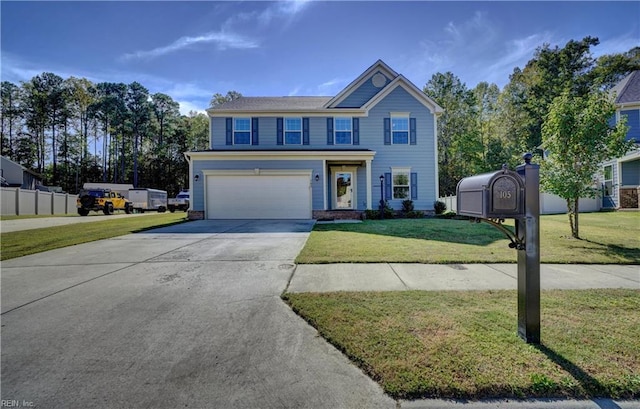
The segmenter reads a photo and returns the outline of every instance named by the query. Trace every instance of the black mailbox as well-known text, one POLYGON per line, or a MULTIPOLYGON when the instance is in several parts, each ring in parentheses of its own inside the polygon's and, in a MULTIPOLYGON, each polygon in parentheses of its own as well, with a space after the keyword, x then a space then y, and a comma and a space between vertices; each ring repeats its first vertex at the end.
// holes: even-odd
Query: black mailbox
POLYGON ((457 214, 477 218, 492 219, 520 218, 525 217, 524 194, 524 184, 522 178, 515 172, 504 169, 502 170, 473 176, 462 179, 457 186, 457 214))

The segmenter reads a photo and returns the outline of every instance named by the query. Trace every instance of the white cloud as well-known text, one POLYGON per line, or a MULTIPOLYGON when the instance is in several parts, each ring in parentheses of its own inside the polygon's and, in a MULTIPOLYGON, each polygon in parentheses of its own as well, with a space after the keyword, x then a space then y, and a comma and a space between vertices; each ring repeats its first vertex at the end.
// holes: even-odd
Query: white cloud
POLYGON ((310 4, 310 0, 295 0, 270 3, 261 3, 270 5, 261 11, 241 12, 233 15, 226 19, 218 31, 213 31, 197 36, 184 36, 170 44, 149 50, 142 50, 131 53, 124 54, 120 60, 149 59, 169 54, 201 44, 215 44, 218 50, 239 49, 251 49, 260 47, 260 41, 238 33, 244 30, 253 30, 257 24, 264 29, 277 24, 280 28, 285 28, 310 4))
POLYGON ((245 49, 256 48, 259 46, 258 42, 233 33, 224 32, 220 32, 210 32, 199 36, 191 37, 183 37, 166 46, 156 48, 151 50, 143 51, 137 51, 133 53, 124 54, 121 58, 124 60, 152 58, 161 56, 200 44, 214 43, 219 50, 234 49, 245 49))
POLYGON ((300 91, 300 86, 298 86, 296 87, 288 93, 288 96, 297 96, 300 91))
POLYGON ((199 113, 203 113, 206 114, 205 107, 200 103, 192 101, 176 101, 178 102, 180 106, 179 110, 181 115, 187 115, 192 111, 199 113))

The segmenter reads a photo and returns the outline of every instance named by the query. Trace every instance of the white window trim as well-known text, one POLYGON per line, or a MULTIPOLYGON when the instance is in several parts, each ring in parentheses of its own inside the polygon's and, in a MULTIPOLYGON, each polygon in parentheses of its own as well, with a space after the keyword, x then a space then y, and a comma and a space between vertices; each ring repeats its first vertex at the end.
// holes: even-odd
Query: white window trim
MULTIPOLYGON (((334 117, 334 130, 333 128, 334 134, 333 133, 334 140, 334 145, 345 145, 343 146, 349 145, 353 145, 353 117, 339 116, 338 117, 334 117), (339 119, 348 119, 350 124, 350 132, 351 136, 349 144, 338 144, 336 138, 336 134, 338 131, 336 125, 336 121, 339 119)), ((341 131, 339 132, 343 132, 345 131, 341 131)))
POLYGON ((605 165, 603 168, 603 183, 606 190, 606 183, 609 182, 611 183, 611 188, 609 192, 609 197, 613 197, 615 192, 614 191, 614 187, 613 183, 614 177, 614 169, 613 164, 609 165, 605 165), (607 167, 611 169, 611 178, 609 179, 606 178, 606 171, 607 167))
POLYGON ((398 112, 391 112, 390 119, 391 144, 404 145, 410 145, 411 134, 410 113, 398 112), (406 118, 408 127, 407 132, 407 143, 395 143, 394 141, 393 118, 406 118))
POLYGON ((399 167, 397 168, 391 168, 391 200, 411 200, 411 167, 399 167), (408 197, 404 198, 395 198, 395 188, 396 186, 394 180, 394 174, 403 172, 401 173, 407 173, 408 177, 407 185, 398 185, 398 187, 408 187, 408 197))
POLYGON ((252 144, 251 138, 252 136, 252 121, 251 117, 233 117, 233 145, 239 145, 243 146, 252 144), (236 120, 240 120, 239 119, 249 120, 249 143, 247 144, 237 144, 236 141, 236 132, 248 132, 244 130, 236 130, 236 120))
POLYGON ((283 120, 283 144, 286 145, 302 145, 303 143, 303 121, 302 117, 284 117, 283 120), (287 119, 296 119, 300 120, 300 130, 298 131, 288 131, 291 132, 299 132, 300 134, 300 143, 287 143, 286 138, 287 129, 286 125, 287 123, 287 119))

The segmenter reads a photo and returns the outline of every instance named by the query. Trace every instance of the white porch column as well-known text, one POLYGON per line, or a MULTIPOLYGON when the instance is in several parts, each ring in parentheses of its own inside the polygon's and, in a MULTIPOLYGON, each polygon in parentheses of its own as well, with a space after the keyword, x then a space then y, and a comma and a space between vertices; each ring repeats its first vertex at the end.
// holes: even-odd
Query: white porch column
POLYGON ((370 210, 371 208, 372 210, 371 204, 372 206, 372 176, 371 165, 372 161, 370 160, 366 160, 366 184, 367 188, 366 199, 366 208, 370 210))

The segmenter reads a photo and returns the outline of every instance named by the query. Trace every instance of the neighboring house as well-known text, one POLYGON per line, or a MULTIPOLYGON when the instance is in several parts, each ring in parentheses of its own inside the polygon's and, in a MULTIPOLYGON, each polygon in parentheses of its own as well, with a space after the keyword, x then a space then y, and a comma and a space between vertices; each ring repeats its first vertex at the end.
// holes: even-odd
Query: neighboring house
POLYGON ((616 123, 624 116, 627 120, 628 131, 627 140, 636 140, 635 148, 622 157, 603 163, 601 179, 603 192, 603 208, 639 208, 640 178, 640 71, 634 71, 614 87, 611 92, 615 95, 616 113, 615 119, 616 123))
POLYGON ((210 150, 185 152, 189 165, 192 195, 189 218, 224 219, 293 219, 358 218, 364 209, 378 209, 382 193, 390 207, 400 210, 404 200, 411 199, 416 210, 432 211, 438 192, 437 117, 443 109, 407 79, 379 60, 334 97, 242 97, 208 110, 210 118, 210 150))
POLYGON ((11 160, 3 156, 0 156, 0 175, 3 186, 12 187, 17 187, 28 190, 35 190, 42 185, 42 177, 38 174, 11 160))

